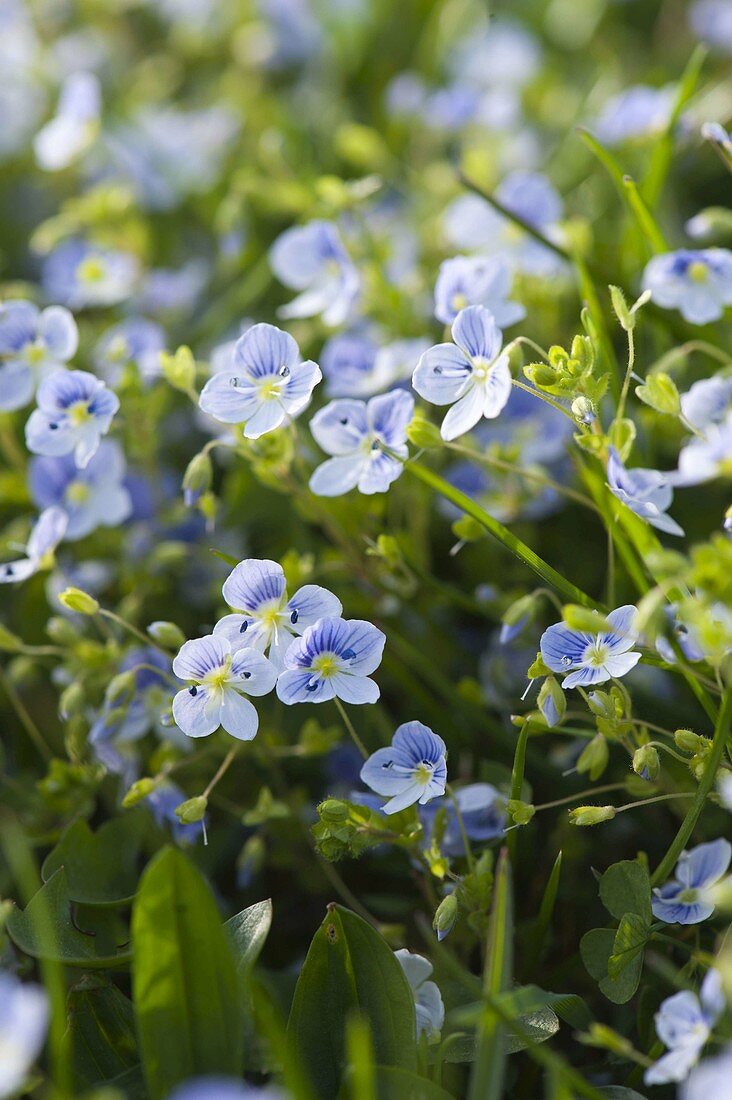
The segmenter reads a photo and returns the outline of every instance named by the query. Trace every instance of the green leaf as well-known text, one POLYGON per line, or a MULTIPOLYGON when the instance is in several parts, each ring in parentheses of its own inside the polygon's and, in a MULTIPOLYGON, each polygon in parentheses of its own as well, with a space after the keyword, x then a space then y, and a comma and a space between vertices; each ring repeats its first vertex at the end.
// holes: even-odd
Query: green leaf
POLYGON ((646 1098, 633 1089, 628 1088, 621 1086, 606 1086, 599 1089, 600 1093, 609 1100, 646 1100, 646 1098))
POLYGON ((622 861, 611 866, 602 876, 599 887, 600 897, 606 909, 619 920, 627 913, 634 913, 650 921, 652 916, 651 909, 651 886, 647 868, 638 861, 622 861))
POLYGON ((610 1000, 617 1004, 624 1004, 632 998, 636 991, 640 980, 643 959, 642 954, 633 959, 616 978, 611 978, 608 972, 609 961, 614 952, 616 931, 612 929, 594 929, 584 935, 580 943, 580 951, 583 962, 590 975, 598 982, 600 990, 610 1000))
POLYGON ((134 896, 137 882, 137 863, 140 847, 140 828, 144 815, 130 813, 107 822, 95 833, 91 831, 86 821, 79 819, 68 828, 42 865, 42 878, 47 882, 62 866, 65 870, 69 895, 74 901, 99 905, 113 905, 128 901, 134 896))
POLYGON ((378 1100, 453 1100, 452 1095, 440 1086, 429 1080, 405 1069, 387 1066, 376 1066, 376 1085, 378 1100))
POLYGON ((298 1060, 308 1074, 320 1100, 336 1097, 340 1088, 343 1070, 346 1019, 352 1012, 360 1012, 370 1023, 376 1060, 379 1064, 413 1071, 416 1067, 416 1024, 414 1000, 405 975, 395 955, 383 939, 369 924, 348 910, 331 904, 324 920, 314 936, 297 982, 288 1025, 288 1033, 298 1060))
POLYGON ((272 921, 272 901, 268 899, 250 906, 225 922, 223 927, 228 936, 235 959, 238 973, 246 975, 250 971, 260 954, 270 929, 272 921))
POLYGON ((644 950, 649 934, 650 922, 635 913, 627 913, 621 919, 614 941, 613 952, 608 961, 608 974, 611 979, 617 979, 624 969, 644 950))
POLYGON ((65 869, 61 867, 31 899, 25 910, 14 909, 7 921, 7 929, 14 942, 24 952, 33 957, 63 962, 69 965, 90 969, 112 967, 130 960, 131 954, 123 945, 127 935, 121 933, 116 947, 108 918, 101 917, 93 928, 90 923, 92 915, 78 913, 69 893, 65 869))
POLYGON ((636 387, 635 392, 638 398, 659 413, 676 416, 681 412, 681 404, 678 390, 672 378, 659 370, 648 375, 645 383, 636 387))
POLYGON ((167 846, 155 857, 144 872, 133 908, 132 927, 133 959, 132 982, 142 1060, 151 1100, 163 1100, 180 1081, 189 1077, 208 1074, 240 1075, 242 1070, 242 1021, 235 961, 211 891, 198 870, 180 851, 167 846))
POLYGON ((85 976, 68 994, 68 1026, 64 1038, 63 1047, 72 1067, 75 1083, 86 1088, 105 1083, 138 1065, 139 1060, 132 1002, 112 983, 98 976, 85 976))

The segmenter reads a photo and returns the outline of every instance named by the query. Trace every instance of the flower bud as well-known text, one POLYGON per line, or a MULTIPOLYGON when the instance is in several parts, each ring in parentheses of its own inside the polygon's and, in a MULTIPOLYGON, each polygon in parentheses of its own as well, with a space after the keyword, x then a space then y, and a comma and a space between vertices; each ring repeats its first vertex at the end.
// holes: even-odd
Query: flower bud
POLYGON ((160 645, 173 650, 179 650, 186 640, 185 636, 180 628, 174 623, 167 621, 154 621, 147 626, 146 631, 151 638, 160 645))
POLYGON ((211 460, 207 453, 200 452, 191 459, 185 471, 182 484, 185 507, 193 507, 205 493, 209 491, 212 483, 213 475, 213 468, 211 460))
POLYGON ((524 825, 529 823, 535 814, 536 810, 534 806, 530 804, 517 799, 510 799, 507 804, 507 811, 513 822, 518 825, 524 825))
POLYGON ((658 751, 654 746, 649 745, 645 745, 638 748, 634 754, 632 764, 634 772, 638 775, 653 782, 657 779, 660 773, 660 759, 658 751))
POLYGON ((206 812, 208 799, 202 795, 192 798, 180 804, 175 808, 175 812, 181 824, 191 824, 201 821, 204 817, 206 812))
POLYGON ((595 420, 597 415, 595 407, 592 401, 584 395, 580 395, 572 401, 571 410, 572 414, 579 423, 591 425, 595 420))
POLYGON ((51 639, 53 641, 66 646, 72 646, 79 641, 79 635, 73 624, 67 619, 61 616, 54 616, 48 620, 46 627, 46 632, 51 639))
POLYGON ((628 306, 624 295, 621 289, 617 286, 611 285, 609 288, 613 309, 622 328, 626 331, 632 331, 635 326, 635 318, 628 306))
POLYGON ((438 907, 434 915, 432 927, 436 931, 437 935, 438 941, 444 940, 453 928, 458 916, 459 910, 459 905, 455 894, 451 893, 445 897, 438 907))
POLYGON ((349 808, 346 802, 331 798, 324 801, 319 807, 320 819, 330 824, 336 824, 341 823, 347 820, 349 813, 349 808))
POLYGON ((166 352, 161 352, 160 361, 162 373, 171 386, 183 392, 191 391, 195 381, 195 361, 189 348, 181 345, 172 356, 166 352))
POLYGON ((129 808, 134 807, 150 795, 157 788, 158 783, 154 778, 148 777, 143 777, 132 784, 122 799, 122 804, 124 808, 129 808))
POLYGON ((566 695, 554 676, 546 677, 539 692, 537 703, 542 715, 549 726, 557 726, 562 720, 566 711, 566 695))
POLYGON ((579 774, 589 773, 590 780, 594 781, 602 775, 608 763, 608 749, 606 740, 602 733, 598 733, 585 747, 577 761, 577 770, 579 774))
POLYGON ((674 740, 677 747, 683 751, 695 753, 701 750, 705 743, 709 745, 709 739, 697 734, 690 730, 686 729, 677 729, 674 734, 674 740))
POLYGON ((108 684, 105 695, 107 700, 110 704, 116 703, 121 705, 128 701, 134 693, 136 686, 136 673, 132 670, 127 670, 116 675, 108 684))
POLYGON ((85 704, 85 694, 84 690, 79 682, 75 681, 70 684, 62 693, 59 700, 59 716, 65 721, 75 715, 81 713, 85 704))
POLYGON ((612 632, 612 624, 608 623, 607 619, 594 610, 575 604, 568 604, 563 607, 563 620, 571 629, 596 634, 607 632, 612 632))
POLYGON ((416 414, 407 428, 406 434, 409 441, 419 448, 430 449, 444 446, 444 441, 441 436, 439 428, 421 414, 416 414))
POLYGON ((80 589, 73 587, 69 587, 59 594, 58 598, 61 603, 70 610, 85 615, 95 615, 99 610, 100 606, 97 600, 93 597, 80 589))
POLYGON ((570 823, 579 826, 592 826, 613 819, 616 815, 616 807, 609 805, 604 806, 581 806, 569 811, 569 817, 570 823))

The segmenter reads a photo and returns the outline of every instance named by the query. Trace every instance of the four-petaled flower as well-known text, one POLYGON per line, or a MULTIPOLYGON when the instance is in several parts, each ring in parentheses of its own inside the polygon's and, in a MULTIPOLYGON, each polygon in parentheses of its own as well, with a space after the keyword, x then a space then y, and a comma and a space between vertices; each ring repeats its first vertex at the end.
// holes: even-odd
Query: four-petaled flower
POLYGON ((37 396, 38 406, 27 420, 25 432, 27 446, 33 453, 54 457, 73 453, 78 468, 84 468, 98 449, 102 436, 108 432, 115 414, 119 408, 119 399, 104 383, 88 372, 57 370, 41 383, 37 396))
POLYGON ((87 466, 81 470, 77 468, 71 455, 57 457, 38 457, 32 460, 30 467, 30 488, 35 503, 43 509, 58 504, 69 518, 65 539, 72 541, 82 538, 100 526, 114 527, 128 519, 132 511, 131 495, 125 484, 126 464, 123 452, 116 441, 104 440, 87 466))
POLYGON ((173 699, 173 716, 180 729, 190 737, 206 737, 222 726, 231 736, 244 741, 253 740, 258 730, 258 715, 255 707, 244 695, 263 696, 273 689, 277 676, 277 670, 263 654, 252 648, 239 649, 233 652, 227 639, 221 636, 210 635, 185 642, 173 662, 173 672, 181 679, 189 682, 189 686, 178 692, 173 699))
POLYGON ((428 1040, 437 1040, 444 1022, 445 1011, 440 991, 435 982, 429 980, 433 972, 433 967, 430 961, 424 957, 405 949, 394 952, 405 974, 415 1001, 417 1037, 424 1034, 428 1040))
POLYGON ((633 605, 625 605, 609 613, 607 619, 613 631, 593 633, 572 629, 564 623, 558 623, 548 628, 541 637, 540 648, 543 661, 553 672, 570 673, 565 678, 562 685, 565 689, 602 683, 627 674, 637 663, 642 655, 632 649, 637 637, 632 625, 637 611, 633 605))
POLYGON ((692 324, 703 325, 721 318, 726 307, 732 304, 732 251, 720 248, 712 248, 704 250, 681 250, 653 257, 646 266, 643 277, 643 289, 651 291, 652 300, 663 309, 678 309, 685 320, 692 324))
POLYGON ((320 703, 337 697, 345 702, 357 704, 374 703, 380 695, 378 685, 369 678, 380 664, 386 638, 382 631, 366 621, 326 617, 307 628, 301 637, 292 642, 285 656, 285 670, 281 673, 277 682, 277 694, 281 701, 289 705, 302 702, 320 703))
POLYGON ((721 976, 717 970, 710 969, 703 982, 698 996, 690 990, 683 990, 664 1000, 654 1018, 656 1033, 669 1051, 645 1071, 644 1082, 649 1085, 683 1081, 698 1060, 702 1049, 709 1038, 714 1025, 724 1010, 725 1003, 721 985, 721 976))
POLYGON ((445 793, 447 779, 446 746, 443 740, 420 722, 412 721, 400 725, 394 735, 391 746, 380 749, 373 753, 363 765, 360 775, 363 782, 378 794, 389 797, 383 808, 384 813, 393 814, 415 803, 425 804, 431 799, 445 793))
POLYGON ((342 608, 340 600, 327 589, 312 584, 301 586, 288 601, 284 571, 279 564, 271 560, 247 559, 237 565, 224 583, 222 590, 225 602, 238 613, 224 616, 214 627, 213 635, 227 638, 233 651, 243 647, 251 647, 261 652, 269 651, 269 658, 279 671, 283 667, 286 650, 295 636, 300 635, 321 618, 341 616, 342 608))
POLYGON ((279 427, 288 416, 294 418, 308 405, 315 386, 322 378, 319 366, 311 361, 301 361, 298 346, 292 336, 272 325, 262 323, 251 326, 237 342, 234 351, 232 373, 220 372, 213 375, 203 388, 199 400, 200 408, 220 422, 242 424, 246 438, 256 438, 279 427))
POLYGON ((693 925, 708 919, 714 911, 715 906, 710 894, 710 888, 721 879, 728 869, 732 855, 732 845, 725 839, 721 838, 715 841, 702 844, 681 853, 675 869, 675 877, 663 886, 655 889, 652 901, 652 910, 655 917, 669 924, 693 925))
POLYGON ((383 492, 400 476, 408 450, 406 444, 406 429, 413 416, 414 398, 402 389, 371 399, 368 403, 347 399, 334 401, 314 415, 310 425, 313 436, 324 451, 333 456, 315 470, 310 480, 310 490, 318 496, 338 496, 356 487, 364 494, 383 492), (384 446, 395 454, 384 453, 384 446))
POLYGON ((18 560, 0 565, 0 583, 15 583, 23 581, 43 567, 47 558, 52 556, 53 552, 65 536, 68 524, 68 517, 61 507, 52 506, 42 512, 30 533, 26 547, 26 557, 18 560))
POLYGON ((667 476, 659 471, 648 469, 626 469, 614 447, 610 447, 607 468, 608 485, 614 495, 637 515, 647 520, 650 525, 669 534, 683 536, 684 532, 678 523, 665 513, 673 501, 673 490, 667 476))
POLYGON ((360 291, 360 277, 345 248, 335 224, 322 220, 314 220, 303 226, 297 226, 287 230, 278 237, 270 251, 270 262, 273 272, 284 285, 301 292, 288 304, 280 308, 279 313, 283 318, 321 316, 326 325, 334 327, 347 320, 360 291))
POLYGON ((442 262, 435 287, 435 317, 445 324, 452 324, 460 311, 472 305, 482 305, 491 312, 497 325, 502 328, 513 324, 525 317, 525 309, 521 304, 507 300, 513 280, 513 274, 506 262, 500 256, 491 258, 458 256, 442 262))
POLYGON ((431 404, 452 406, 442 422, 441 435, 446 440, 453 440, 473 428, 482 417, 495 418, 505 406, 511 393, 511 377, 508 354, 501 354, 502 336, 491 313, 484 306, 471 306, 461 311, 452 326, 453 343, 444 343, 432 347, 421 356, 412 379, 414 389, 431 404))
POLYGON ((76 352, 78 344, 78 330, 72 314, 63 306, 52 306, 40 311, 33 303, 23 300, 8 300, 0 305, 0 410, 13 411, 29 403, 39 381, 68 362, 76 352))

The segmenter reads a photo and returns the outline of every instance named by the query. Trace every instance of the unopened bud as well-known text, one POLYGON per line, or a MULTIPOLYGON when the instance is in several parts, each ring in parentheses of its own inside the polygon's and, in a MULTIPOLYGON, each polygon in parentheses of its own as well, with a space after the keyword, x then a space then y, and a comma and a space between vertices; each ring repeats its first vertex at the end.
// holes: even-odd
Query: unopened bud
POLYGON ((89 594, 75 587, 69 587, 59 594, 58 598, 61 603, 70 610, 83 615, 95 615, 99 610, 100 606, 97 600, 89 594))
POLYGON ((85 702, 85 694, 81 685, 78 681, 70 684, 62 693, 59 700, 59 715, 64 721, 82 712, 85 702))
POLYGON ((136 684, 136 673, 132 670, 127 670, 116 675, 108 684, 105 695, 108 702, 122 704, 130 699, 135 692, 136 684))
POLYGON ((584 395, 580 395, 572 402, 571 409, 572 414, 579 423, 586 424, 592 424, 595 420, 597 415, 595 407, 592 401, 584 395))
POLYGON ((609 805, 605 806, 582 806, 569 811, 569 819, 571 824, 578 826, 592 826, 613 819, 616 815, 616 807, 609 805))
POLYGON ((428 449, 438 448, 444 446, 444 441, 441 436, 439 428, 421 414, 416 414, 407 428, 406 432, 408 440, 419 448, 428 449))
POLYGON ((577 761, 577 771, 581 774, 588 773, 592 782, 601 776, 607 766, 609 754, 606 739, 602 734, 598 733, 585 747, 577 761))
POLYGON ((160 361, 162 373, 171 386, 184 392, 190 391, 194 384, 195 378, 195 361, 189 348, 185 346, 180 346, 173 355, 166 352, 161 352, 160 361))
POLYGON ((607 619, 594 610, 575 604, 568 604, 563 607, 563 619, 570 629, 596 634, 612 631, 612 626, 607 619))
POLYGON ((319 807, 319 813, 322 820, 328 823, 333 824, 341 823, 347 820, 349 813, 349 809, 347 803, 336 799, 326 799, 319 807))
POLYGON ((156 780, 150 777, 143 777, 132 784, 122 799, 122 804, 124 808, 130 808, 137 805, 155 791, 158 784, 156 780))
POLYGON ((674 740, 677 747, 683 751, 694 753, 698 752, 706 745, 710 744, 709 739, 697 734, 690 730, 686 729, 677 729, 674 734, 674 740))
POLYGON ((150 637, 160 645, 172 650, 176 650, 180 649, 186 640, 185 636, 180 628, 174 623, 167 621, 154 621, 147 626, 147 632, 150 637))
POLYGON ((187 507, 193 507, 211 487, 213 476, 213 468, 211 460, 207 453, 200 452, 191 459, 186 469, 182 483, 184 502, 187 507))
POLYGON ((438 941, 444 940, 453 928, 458 916, 459 910, 459 905, 455 894, 451 893, 443 899, 435 912, 432 925, 437 934, 438 941))
POLYGON ((204 817, 206 812, 208 799, 202 795, 192 798, 180 804, 175 808, 175 812, 181 824, 190 824, 200 822, 204 817))
POLYGON ((535 814, 536 810, 534 806, 528 803, 515 799, 510 799, 507 804, 507 811, 513 822, 518 825, 524 825, 529 823, 535 814))
POLYGON ((637 749, 633 756, 632 764, 634 772, 638 775, 653 782, 657 779, 660 773, 660 759, 658 751, 654 746, 649 745, 645 745, 637 749))

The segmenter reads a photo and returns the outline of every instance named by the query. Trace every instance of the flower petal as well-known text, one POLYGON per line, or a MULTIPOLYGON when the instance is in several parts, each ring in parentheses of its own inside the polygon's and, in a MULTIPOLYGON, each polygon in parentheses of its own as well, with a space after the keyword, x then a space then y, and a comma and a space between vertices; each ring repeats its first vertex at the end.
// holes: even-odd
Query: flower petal
POLYGON ((202 681, 207 674, 220 668, 225 662, 230 651, 227 643, 223 638, 212 635, 208 635, 203 637, 186 641, 175 658, 172 665, 174 674, 184 680, 202 681))
POLYGON ((440 431, 441 437, 447 441, 453 440, 467 432, 476 425, 483 415, 485 396, 484 388, 475 384, 471 384, 462 397, 450 409, 443 420, 440 431))
MULTIPOLYGON (((236 683, 237 689, 253 696, 263 696, 274 689, 277 678, 277 671, 273 665, 264 655, 253 648, 241 648, 233 656, 230 672, 231 677, 236 683)), ((233 686, 228 680, 227 689, 233 686)))
POLYGON ((221 723, 220 718, 220 697, 214 695, 205 687, 186 688, 178 692, 173 699, 173 716, 178 727, 189 737, 205 737, 216 731, 221 723))
POLYGON ((228 687, 223 690, 220 711, 220 724, 231 736, 242 741, 251 741, 256 735, 259 723, 259 716, 253 704, 233 688, 228 687))
POLYGON ((300 634, 309 626, 321 618, 328 617, 340 617, 342 610, 342 603, 332 592, 318 585, 308 584, 297 590, 287 604, 287 611, 292 615, 296 615, 296 619, 292 624, 292 628, 295 633, 300 634))
POLYGON ((380 689, 374 681, 367 677, 340 672, 333 675, 330 679, 335 696, 347 703, 358 705, 375 703, 380 695, 380 689))
POLYGON ((592 638, 586 634, 572 629, 564 623, 558 623, 549 627, 542 635, 540 642, 540 649, 543 661, 553 672, 564 672, 581 664, 586 649, 592 638))
POLYGON ((309 481, 309 488, 316 496, 333 497, 341 495, 352 490, 358 483, 365 465, 368 461, 368 456, 358 452, 353 454, 336 457, 329 459, 316 468, 309 481))
POLYGON ((277 697, 284 703, 288 705, 305 702, 312 703, 319 703, 334 698, 335 693, 331 681, 321 678, 314 680, 313 674, 309 670, 293 669, 288 669, 281 673, 277 681, 276 689, 277 697))
POLYGON ((310 422, 310 430, 317 443, 326 453, 336 456, 350 454, 360 446, 368 432, 366 412, 366 404, 362 401, 344 399, 331 402, 313 416, 310 422))
POLYGON ((286 584, 284 573, 281 564, 269 559, 245 559, 236 565, 222 587, 222 593, 225 601, 230 607, 245 612, 256 612, 262 607, 277 603, 284 597, 286 584))
POLYGON ((422 354, 412 377, 412 385, 417 393, 432 404, 439 405, 453 404, 464 392, 465 383, 471 378, 472 371, 470 363, 463 352, 453 344, 443 343, 430 348, 422 354))
POLYGON ((477 305, 461 310, 452 326, 452 335, 456 345, 471 357, 491 361, 500 353, 502 339, 502 334, 495 321, 493 314, 483 306, 477 305))
POLYGON ((679 882, 691 888, 703 888, 716 882, 725 874, 732 858, 732 845, 725 839, 721 838, 714 841, 698 845, 692 849, 682 852, 677 865, 675 876, 679 882))

